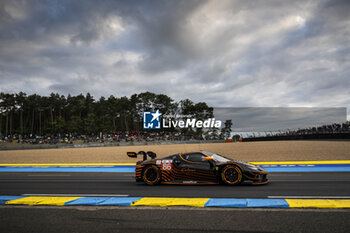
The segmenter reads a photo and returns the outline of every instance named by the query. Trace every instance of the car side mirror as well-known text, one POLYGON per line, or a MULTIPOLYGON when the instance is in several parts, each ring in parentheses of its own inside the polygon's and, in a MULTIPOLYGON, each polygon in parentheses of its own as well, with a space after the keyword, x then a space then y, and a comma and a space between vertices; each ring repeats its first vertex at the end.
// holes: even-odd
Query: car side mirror
POLYGON ((214 159, 211 157, 205 157, 205 160, 208 161, 212 161, 214 159))

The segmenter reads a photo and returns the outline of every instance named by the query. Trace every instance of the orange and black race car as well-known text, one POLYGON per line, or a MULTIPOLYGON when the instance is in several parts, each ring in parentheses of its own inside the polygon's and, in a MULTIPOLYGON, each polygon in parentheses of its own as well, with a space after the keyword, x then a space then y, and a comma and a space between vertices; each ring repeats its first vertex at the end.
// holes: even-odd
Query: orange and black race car
POLYGON ((147 152, 141 151, 139 152, 127 152, 127 155, 132 158, 137 158, 137 155, 143 155, 143 161, 138 161, 136 165, 136 181, 140 182, 144 182, 149 185, 164 184, 218 184, 237 185, 243 183, 250 183, 255 185, 262 184, 267 184, 269 181, 267 177, 268 172, 261 167, 242 161, 236 161, 214 153, 204 151, 174 154, 158 160, 155 153, 150 151, 147 152))

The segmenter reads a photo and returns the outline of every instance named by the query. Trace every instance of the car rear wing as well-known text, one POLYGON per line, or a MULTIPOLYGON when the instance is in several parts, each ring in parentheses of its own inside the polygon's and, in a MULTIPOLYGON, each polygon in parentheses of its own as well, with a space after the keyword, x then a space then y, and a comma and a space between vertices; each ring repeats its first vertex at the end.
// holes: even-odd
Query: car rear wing
POLYGON ((147 155, 152 159, 156 158, 156 153, 155 153, 151 151, 146 152, 144 151, 139 151, 138 153, 134 152, 127 152, 127 155, 132 158, 137 158, 137 155, 143 155, 143 161, 146 160, 147 160, 147 155))

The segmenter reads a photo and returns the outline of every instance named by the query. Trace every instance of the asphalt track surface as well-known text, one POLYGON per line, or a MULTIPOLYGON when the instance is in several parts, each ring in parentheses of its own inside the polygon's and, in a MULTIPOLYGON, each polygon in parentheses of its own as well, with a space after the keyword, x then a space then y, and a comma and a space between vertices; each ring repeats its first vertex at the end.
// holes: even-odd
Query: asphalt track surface
POLYGON ((12 172, 8 173, 0 173, 0 195, 43 195, 47 194, 78 195, 92 195, 90 196, 102 195, 140 197, 199 197, 222 198, 267 198, 281 197, 281 198, 293 196, 302 197, 345 197, 349 198, 350 194, 350 173, 334 173, 330 172, 324 173, 273 173, 269 175, 270 180, 270 184, 257 186, 249 185, 234 186, 216 185, 167 185, 149 186, 142 183, 135 182, 133 173, 17 173, 12 172))
MULTIPOLYGON (((265 232, 350 232, 350 209, 300 209, 220 208, 170 207, 140 207, 68 206, 11 206, 1 205, 0 210, 0 232, 46 232, 150 232, 154 233, 163 232, 229 232, 233 233, 240 232, 246 233, 265 232)), ((170 185, 148 186, 144 184, 134 182, 134 173, 38 173, 10 172, 8 173, 0 173, 0 195, 23 195, 27 194, 44 195, 51 194, 95 196, 99 195, 147 197, 197 197, 262 198, 283 196, 349 198, 350 194, 350 173, 331 173, 273 173, 269 175, 271 183, 267 185, 257 186, 248 185, 236 186, 212 185, 191 186, 187 185, 170 185)))
POLYGON ((149 233, 168 232, 180 233, 195 232, 229 232, 233 233, 240 232, 246 233, 263 232, 328 232, 332 233, 349 232, 350 226, 350 211, 346 209, 259 209, 215 208, 179 208, 115 207, 69 207, 65 206, 61 207, 0 206, 0 232, 12 233, 29 232, 37 233, 44 232, 58 233, 63 232, 67 233, 72 232, 121 232, 125 233, 132 232, 145 232, 149 233))

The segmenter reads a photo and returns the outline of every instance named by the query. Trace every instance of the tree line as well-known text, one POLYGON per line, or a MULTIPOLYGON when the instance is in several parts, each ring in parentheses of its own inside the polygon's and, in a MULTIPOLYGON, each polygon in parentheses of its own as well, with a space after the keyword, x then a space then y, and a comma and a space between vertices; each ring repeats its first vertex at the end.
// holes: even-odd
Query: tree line
MULTIPOLYGON (((17 134, 26 135, 44 135, 50 134, 54 135, 66 133, 85 134, 97 134, 100 132, 108 133, 119 132, 128 132, 143 131, 143 124, 142 113, 145 111, 151 111, 157 109, 163 114, 174 114, 191 115, 199 119, 204 119, 213 117, 213 109, 203 102, 195 103, 188 99, 177 102, 168 96, 163 94, 157 94, 149 92, 134 94, 129 97, 124 96, 119 98, 112 95, 107 98, 103 97, 96 99, 89 93, 85 95, 81 94, 74 96, 70 95, 66 96, 56 93, 52 93, 48 96, 43 96, 36 94, 28 95, 24 92, 14 93, 4 93, 0 92, 0 136, 17 134)), ((199 135, 202 133, 201 129, 180 129, 185 133, 189 133, 199 135)), ((176 129, 168 129, 167 130, 173 131, 176 129)))

